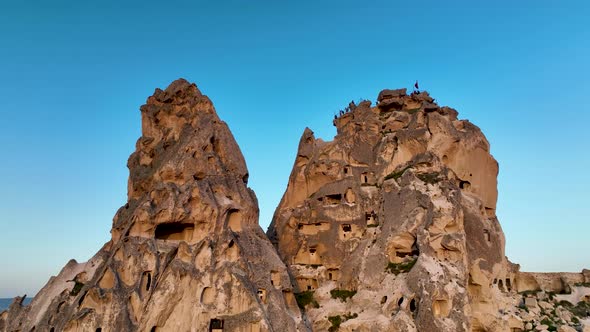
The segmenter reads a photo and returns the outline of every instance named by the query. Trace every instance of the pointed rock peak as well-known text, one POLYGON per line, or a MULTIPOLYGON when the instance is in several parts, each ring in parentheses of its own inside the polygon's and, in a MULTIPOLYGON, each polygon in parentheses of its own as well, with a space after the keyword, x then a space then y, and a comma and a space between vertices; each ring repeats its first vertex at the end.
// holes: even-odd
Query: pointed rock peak
POLYGON ((179 79, 163 90, 157 89, 153 96, 149 97, 146 104, 141 107, 142 115, 142 137, 138 140, 135 153, 131 155, 128 164, 130 169, 129 198, 137 198, 152 191, 158 183, 173 183, 180 186, 188 182, 216 176, 231 177, 246 181, 248 173, 244 159, 238 146, 227 125, 219 119, 211 101, 199 91, 195 84, 179 79))
POLYGON ((167 231, 175 231, 174 227, 183 227, 189 224, 195 230, 188 241, 190 244, 215 229, 222 229, 225 222, 224 216, 232 210, 241 210, 246 224, 257 225, 257 207, 254 194, 249 192, 247 187, 248 171, 240 149, 227 125, 219 119, 212 104, 207 97, 201 94, 196 85, 181 79, 172 83, 164 90, 157 90, 142 108, 143 135, 136 144, 136 151, 129 157, 128 166, 130 170, 129 189, 129 203, 132 207, 120 210, 115 219, 116 233, 122 232, 129 223, 134 223, 129 234, 147 237, 159 236, 158 230, 167 231), (202 220, 202 215, 215 213, 217 220, 202 220), (176 224, 168 230, 157 225, 168 224, 176 224), (130 213, 134 214, 134 218, 128 218, 130 213))
POLYGON ((299 151, 298 155, 301 157, 305 157, 308 154, 312 152, 314 144, 316 140, 313 131, 307 127, 306 127, 300 139, 298 150, 299 151))
POLYGON ((140 107, 142 114, 142 133, 144 137, 151 139, 176 139, 180 132, 186 124, 193 125, 197 124, 202 117, 210 117, 210 121, 215 123, 220 121, 211 102, 208 97, 202 94, 194 83, 190 83, 183 79, 180 79, 173 82, 164 90, 156 89, 153 95, 148 98, 146 104, 140 107))
POLYGON ((88 263, 71 262, 37 294, 30 306, 21 306, 21 299, 6 313, 0 313, 0 331, 222 331, 307 331, 296 302, 287 269, 258 225, 258 207, 255 194, 246 185, 248 174, 241 152, 227 125, 219 119, 209 99, 200 92, 195 85, 181 79, 174 82, 164 90, 157 90, 142 108, 142 135, 136 145, 136 150, 129 158, 129 200, 117 213, 113 220, 112 238, 88 263))
POLYGON ((178 91, 186 90, 191 88, 195 88, 196 90, 196 85, 197 84, 188 82, 187 80, 183 78, 179 78, 171 83, 170 84, 165 90, 165 92, 170 93, 175 93, 178 91))
POLYGON ((156 89, 153 96, 157 101, 164 102, 171 102, 175 100, 180 100, 185 99, 189 97, 197 98, 203 96, 195 84, 189 82, 181 78, 174 81, 164 90, 156 89))
POLYGON ((300 143, 308 144, 309 143, 313 143, 313 140, 315 140, 314 132, 309 128, 307 126, 304 131, 300 140, 300 143))

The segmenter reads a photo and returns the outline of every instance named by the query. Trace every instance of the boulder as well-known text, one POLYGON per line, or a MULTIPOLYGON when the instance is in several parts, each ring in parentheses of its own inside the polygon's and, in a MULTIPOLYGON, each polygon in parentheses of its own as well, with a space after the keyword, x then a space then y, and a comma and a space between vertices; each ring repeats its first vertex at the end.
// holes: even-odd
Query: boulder
POLYGON ((536 308, 538 307, 537 298, 527 297, 524 301, 526 307, 530 309, 536 308))
POLYGON ((383 100, 388 99, 402 97, 406 96, 406 92, 408 90, 404 88, 401 89, 397 89, 393 90, 389 89, 385 89, 380 92, 377 99, 379 103, 383 100))
POLYGON ((553 309, 553 305, 545 301, 539 301, 538 303, 539 307, 540 307, 546 311, 548 310, 552 310, 553 309))

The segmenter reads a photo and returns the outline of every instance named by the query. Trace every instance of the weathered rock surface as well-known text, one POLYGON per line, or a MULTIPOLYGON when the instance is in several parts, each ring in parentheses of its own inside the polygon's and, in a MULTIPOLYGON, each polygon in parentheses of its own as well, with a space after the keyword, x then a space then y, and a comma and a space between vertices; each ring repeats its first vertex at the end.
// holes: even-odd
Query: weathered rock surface
POLYGON ((111 239, 88 263, 69 262, 57 276, 52 278, 27 307, 21 297, 16 298, 8 311, 0 312, 0 331, 332 331, 590 331, 590 270, 579 273, 527 273, 505 259, 504 236, 496 214, 498 164, 490 153, 489 143, 478 127, 459 117, 453 108, 439 107, 427 92, 407 94, 406 89, 382 90, 376 107, 369 102, 353 103, 334 120, 338 135, 329 143, 315 138, 311 129, 304 130, 287 188, 266 236, 258 225, 258 208, 255 194, 247 187, 248 173, 245 162, 227 125, 218 118, 210 100, 192 84, 180 79, 163 91, 158 89, 142 108, 142 136, 129 160, 128 202, 114 216, 111 239))
MULTIPOLYGON (((316 331, 517 331, 526 328, 518 307, 523 297, 516 290, 544 289, 556 282, 543 281, 545 274, 520 274, 518 266, 507 261, 504 254, 504 236, 496 215, 498 164, 491 155, 488 141, 476 126, 465 120, 458 120, 456 111, 447 107, 439 107, 426 92, 407 94, 405 89, 381 91, 375 108, 367 100, 334 119, 338 135, 329 143, 315 138, 311 129, 304 130, 287 188, 267 233, 296 281, 298 296, 306 299, 306 315, 316 331)), ((582 274, 570 274, 569 281, 584 281, 582 274)))
POLYGON ((142 107, 142 134, 128 163, 130 173, 127 204, 118 211, 113 221, 112 238, 89 262, 80 264, 72 261, 40 291, 30 305, 25 307, 16 302, 0 319, 0 331, 162 331, 205 331, 218 328, 228 331, 289 331, 306 330, 293 295, 287 270, 258 224, 258 209, 256 196, 247 186, 248 172, 242 155, 227 125, 218 118, 210 100, 199 92, 196 86, 183 80, 174 81, 164 92, 158 88, 142 107))

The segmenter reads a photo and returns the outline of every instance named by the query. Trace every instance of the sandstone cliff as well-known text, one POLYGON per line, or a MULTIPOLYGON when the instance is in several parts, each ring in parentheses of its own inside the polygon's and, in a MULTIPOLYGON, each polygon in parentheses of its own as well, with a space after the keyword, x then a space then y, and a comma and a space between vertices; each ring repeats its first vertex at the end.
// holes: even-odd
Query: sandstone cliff
POLYGON ((243 157, 227 125, 218 118, 211 101, 192 84, 178 79, 164 91, 157 89, 142 108, 142 136, 129 160, 128 202, 114 216, 111 240, 87 263, 70 262, 39 292, 30 305, 23 305, 23 298, 16 298, 8 311, 0 312, 0 331, 243 331, 426 331, 590 331, 590 270, 579 273, 526 273, 507 260, 504 253, 504 236, 496 214, 498 164, 490 153, 489 143, 478 127, 465 120, 459 120, 457 112, 449 107, 439 107, 427 92, 407 94, 406 89, 381 91, 376 107, 368 101, 350 105, 334 121, 338 135, 329 143, 316 138, 308 128, 302 135, 289 182, 266 236, 258 225, 258 208, 255 194, 247 187, 248 173, 243 157))
POLYGON ((18 300, 0 318, 0 331, 204 331, 208 330, 245 331, 296 331, 302 323, 300 312, 294 299, 287 270, 258 224, 258 209, 256 196, 247 186, 248 172, 242 155, 227 125, 219 119, 210 100, 199 92, 196 86, 179 79, 163 91, 158 89, 141 108, 142 120, 142 137, 137 141, 136 150, 129 159, 128 203, 118 210, 113 222, 112 238, 89 262, 79 264, 72 261, 40 291, 29 306, 21 306, 18 300))

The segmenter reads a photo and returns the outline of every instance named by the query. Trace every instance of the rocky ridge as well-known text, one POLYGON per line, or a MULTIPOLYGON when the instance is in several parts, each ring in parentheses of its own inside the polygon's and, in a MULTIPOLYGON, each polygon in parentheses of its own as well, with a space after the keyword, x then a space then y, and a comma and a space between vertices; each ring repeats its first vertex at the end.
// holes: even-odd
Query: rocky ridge
POLYGON ((590 331, 590 273, 525 273, 504 257, 504 236, 496 214, 498 164, 491 155, 488 142, 477 126, 459 118, 454 108, 439 107, 426 91, 408 94, 405 89, 381 91, 376 107, 369 102, 352 103, 333 120, 338 133, 331 143, 316 139, 310 129, 304 130, 288 185, 266 236, 258 225, 258 207, 255 193, 247 187, 248 173, 242 154, 227 125, 219 119, 210 100, 186 80, 176 80, 165 90, 157 89, 142 107, 142 134, 129 161, 128 201, 114 216, 111 239, 88 263, 69 262, 37 295, 30 305, 23 305, 22 298, 16 298, 8 311, 0 312, 0 331, 423 331, 590 331))

